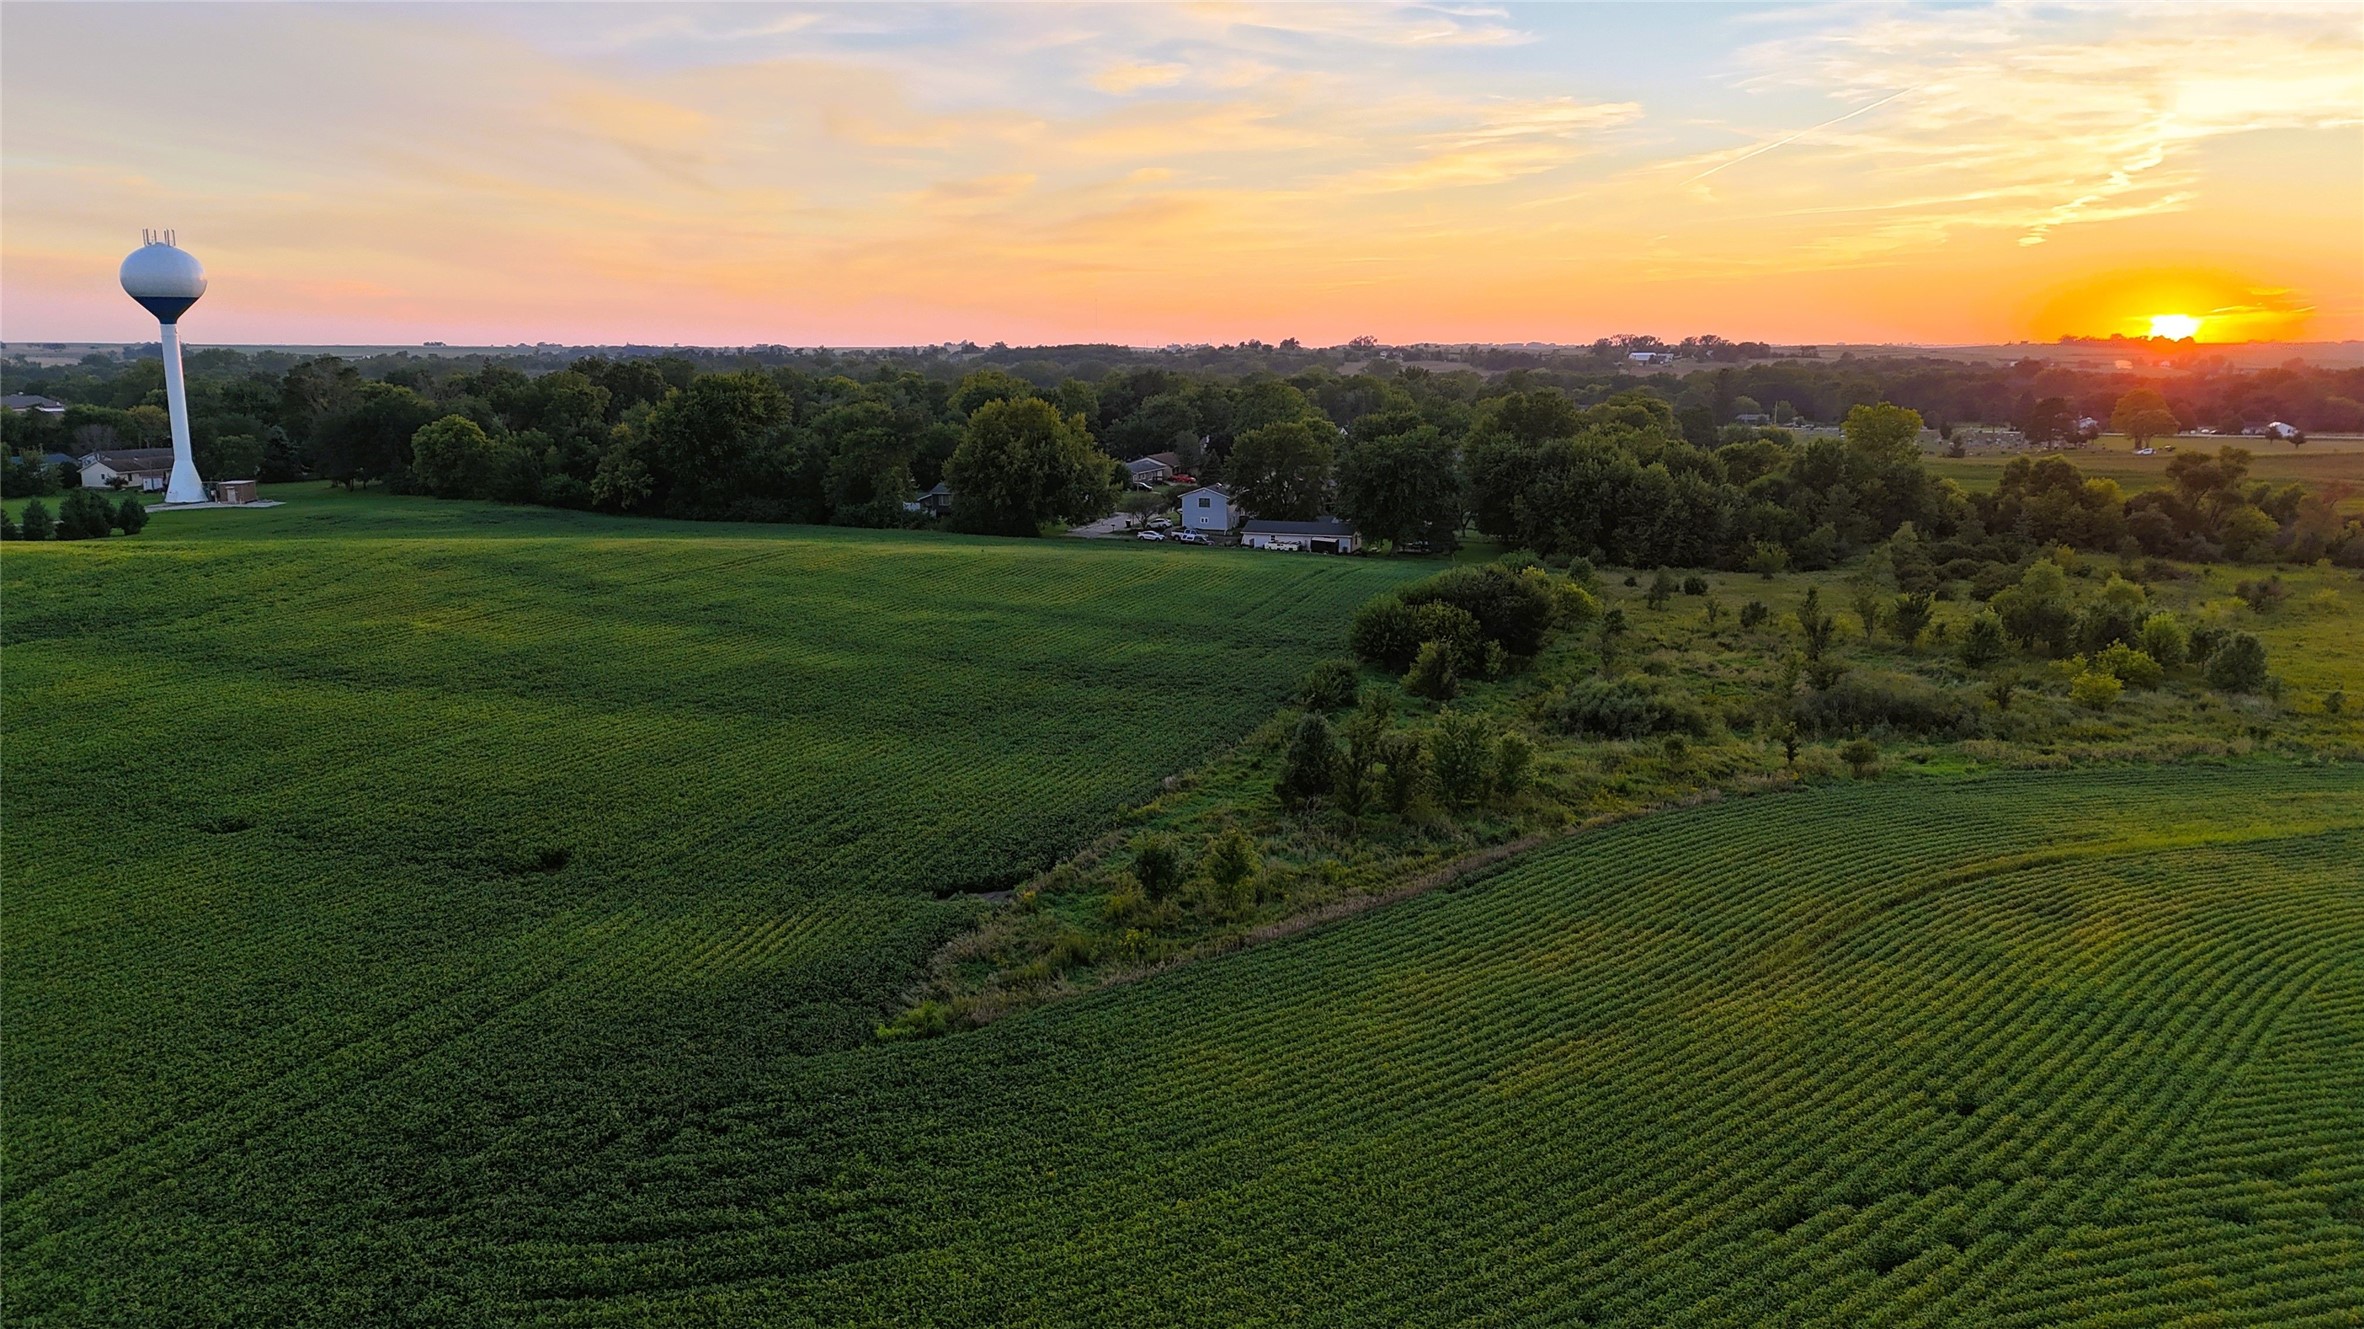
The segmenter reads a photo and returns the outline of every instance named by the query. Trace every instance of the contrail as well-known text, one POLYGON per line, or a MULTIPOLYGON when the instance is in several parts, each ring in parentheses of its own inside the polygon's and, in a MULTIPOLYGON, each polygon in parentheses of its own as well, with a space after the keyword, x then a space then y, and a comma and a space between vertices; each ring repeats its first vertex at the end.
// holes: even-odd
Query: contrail
POLYGON ((1817 125, 1801 130, 1701 172, 1679 183, 1686 184, 1691 183, 1790 143, 1809 134, 1853 118, 1884 105, 1917 89, 1917 84, 1817 125))

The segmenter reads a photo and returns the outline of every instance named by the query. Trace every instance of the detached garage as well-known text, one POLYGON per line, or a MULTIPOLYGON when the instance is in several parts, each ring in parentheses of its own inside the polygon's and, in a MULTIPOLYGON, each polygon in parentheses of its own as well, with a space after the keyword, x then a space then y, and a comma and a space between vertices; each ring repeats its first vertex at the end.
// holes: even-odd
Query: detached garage
POLYGON ((1241 539, 1246 547, 1337 554, 1360 552, 1361 539, 1351 524, 1335 517, 1324 517, 1310 521, 1288 521, 1249 519, 1242 528, 1241 539))

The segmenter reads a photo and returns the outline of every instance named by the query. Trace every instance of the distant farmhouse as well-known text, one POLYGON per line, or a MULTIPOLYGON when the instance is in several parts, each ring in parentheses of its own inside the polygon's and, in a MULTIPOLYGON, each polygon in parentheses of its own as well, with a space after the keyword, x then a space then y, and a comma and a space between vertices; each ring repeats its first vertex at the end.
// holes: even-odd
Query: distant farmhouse
POLYGON ((65 403, 44 396, 29 394, 9 394, 0 397, 0 407, 11 411, 49 415, 62 415, 67 408, 65 403))
POLYGON ((920 495, 916 500, 904 503, 903 507, 906 512, 921 513, 940 519, 950 513, 953 502, 953 495, 947 484, 940 482, 920 495))
POLYGON ((93 489, 137 489, 149 492, 160 492, 167 489, 175 456, 171 447, 92 452, 79 458, 83 487, 93 489))
POLYGON ((1670 352, 1637 351, 1629 353, 1627 358, 1630 364, 1645 365, 1671 365, 1676 357, 1670 352))
POLYGON ((1129 474, 1129 482, 1134 489, 1152 489, 1168 481, 1174 473, 1173 453, 1152 455, 1123 463, 1129 474))

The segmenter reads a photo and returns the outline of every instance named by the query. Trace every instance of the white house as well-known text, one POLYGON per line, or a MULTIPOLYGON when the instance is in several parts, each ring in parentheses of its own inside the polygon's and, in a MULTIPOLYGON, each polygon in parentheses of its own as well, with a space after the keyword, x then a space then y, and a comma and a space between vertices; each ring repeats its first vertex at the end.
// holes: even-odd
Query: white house
POLYGON ((174 461, 174 452, 170 447, 93 452, 79 458, 83 487, 94 489, 135 488, 143 491, 160 492, 167 488, 174 461))
POLYGON ((1637 351, 1628 353, 1628 363, 1643 365, 1664 365, 1673 363, 1674 355, 1670 352, 1637 351))
POLYGON ((1197 488, 1182 495, 1180 499, 1181 520, 1184 529, 1205 534, 1228 534, 1237 529, 1244 516, 1226 485, 1217 484, 1197 488))
POLYGON ((43 396, 31 394, 9 394, 0 398, 0 408, 12 411, 50 415, 62 415, 67 408, 65 403, 43 396))
POLYGON ((1155 456, 1149 456, 1124 463, 1129 475, 1129 482, 1135 489, 1150 489, 1167 481, 1173 474, 1172 464, 1155 456))
POLYGON ((1248 520, 1241 529, 1241 543, 1249 548, 1297 550, 1319 553, 1355 553, 1362 547, 1359 534, 1351 524, 1334 517, 1323 517, 1312 521, 1248 520))
POLYGON ((903 511, 911 513, 923 513, 932 517, 941 518, 949 514, 953 500, 952 492, 945 483, 940 482, 920 495, 916 500, 903 503, 903 511))

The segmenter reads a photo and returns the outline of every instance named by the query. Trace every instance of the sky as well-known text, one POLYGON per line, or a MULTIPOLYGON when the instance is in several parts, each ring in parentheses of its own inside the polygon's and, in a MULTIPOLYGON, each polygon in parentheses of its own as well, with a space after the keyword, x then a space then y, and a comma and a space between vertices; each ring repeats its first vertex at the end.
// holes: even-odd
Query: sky
POLYGON ((1799 342, 1974 343, 2150 331, 2154 316, 2187 315, 2207 340, 2364 338, 2364 6, 1949 4, 1492 6, 1468 4, 908 5, 72 5, 0 4, 0 339, 152 340, 155 326, 116 287, 116 267, 147 227, 171 227, 208 268, 210 292, 182 323, 190 343, 904 345, 939 341, 1080 342, 1584 341, 1626 332, 1799 342))

